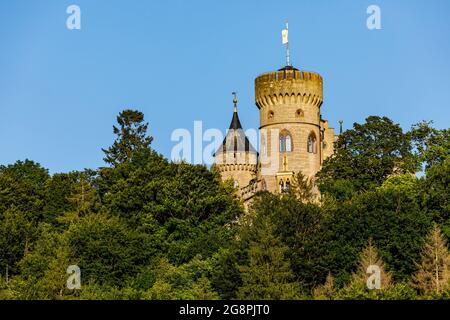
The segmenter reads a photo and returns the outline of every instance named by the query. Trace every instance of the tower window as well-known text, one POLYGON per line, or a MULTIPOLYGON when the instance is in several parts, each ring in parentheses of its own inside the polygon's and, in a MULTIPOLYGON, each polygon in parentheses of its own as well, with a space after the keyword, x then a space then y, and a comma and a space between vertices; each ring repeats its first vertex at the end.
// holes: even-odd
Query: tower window
POLYGON ((303 110, 299 109, 298 109, 295 114, 296 117, 299 118, 303 117, 304 115, 304 114, 303 110))
POLYGON ((274 118, 274 113, 271 109, 268 113, 268 119, 270 120, 274 118))
POLYGON ((291 152, 292 150, 291 136, 290 135, 286 135, 285 137, 286 147, 286 152, 291 152))
POLYGON ((280 179, 279 185, 279 189, 280 193, 289 193, 291 185, 289 179, 285 180, 287 181, 281 180, 280 179))
POLYGON ((280 134, 280 152, 291 152, 292 150, 292 139, 290 133, 289 133, 285 131, 280 134))
POLYGON ((311 133, 308 138, 307 147, 308 154, 309 153, 317 154, 317 141, 316 137, 314 133, 311 133))
POLYGON ((285 183, 284 192, 287 193, 290 191, 290 182, 288 178, 287 181, 285 183))

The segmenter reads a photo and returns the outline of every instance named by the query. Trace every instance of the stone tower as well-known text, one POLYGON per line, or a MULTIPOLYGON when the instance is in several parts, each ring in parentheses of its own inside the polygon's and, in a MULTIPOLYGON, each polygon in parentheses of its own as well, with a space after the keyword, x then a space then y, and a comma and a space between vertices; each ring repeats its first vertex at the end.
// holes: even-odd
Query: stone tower
POLYGON ((255 101, 260 113, 261 145, 260 152, 261 169, 258 175, 267 190, 273 192, 283 192, 290 188, 293 176, 296 172, 301 172, 312 180, 319 170, 324 159, 333 154, 334 130, 328 127, 328 122, 321 118, 321 108, 323 101, 323 79, 319 74, 311 72, 301 71, 291 66, 287 66, 277 71, 265 73, 255 78, 255 101))
POLYGON ((234 109, 232 119, 227 133, 221 145, 214 155, 215 164, 221 175, 223 181, 232 179, 236 188, 241 193, 238 195, 245 197, 240 190, 250 185, 253 185, 257 177, 257 160, 258 156, 257 152, 251 144, 245 134, 238 116, 237 107, 237 100, 234 92, 234 109))

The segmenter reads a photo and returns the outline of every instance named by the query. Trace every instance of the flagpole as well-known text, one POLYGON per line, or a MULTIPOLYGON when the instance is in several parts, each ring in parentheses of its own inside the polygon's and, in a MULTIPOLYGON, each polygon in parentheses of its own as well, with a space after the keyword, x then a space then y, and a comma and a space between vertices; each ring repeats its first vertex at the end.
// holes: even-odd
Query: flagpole
MULTIPOLYGON (((289 41, 287 41, 286 44, 286 56, 287 66, 290 66, 290 56, 289 45, 289 41)), ((286 21, 286 30, 288 30, 288 21, 286 21)))
POLYGON ((289 40, 288 39, 288 21, 286 20, 285 30, 284 28, 282 31, 282 42, 285 46, 286 52, 286 64, 287 66, 291 66, 290 59, 289 40))

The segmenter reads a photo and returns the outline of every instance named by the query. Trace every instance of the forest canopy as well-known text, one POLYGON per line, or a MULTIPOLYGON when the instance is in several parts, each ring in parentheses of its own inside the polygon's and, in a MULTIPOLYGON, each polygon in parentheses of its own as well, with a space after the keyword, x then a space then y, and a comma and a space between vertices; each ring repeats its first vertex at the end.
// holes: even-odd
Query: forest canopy
POLYGON ((450 256, 447 240, 450 236, 450 129, 438 130, 426 122, 419 123, 406 132, 397 124, 385 117, 372 116, 342 133, 335 145, 335 155, 326 160, 317 176, 321 199, 311 200, 311 185, 300 176, 288 194, 257 193, 247 211, 237 196, 232 181, 222 181, 214 167, 171 162, 153 149, 143 113, 135 110, 125 110, 118 115, 113 131, 116 137, 111 146, 103 149, 105 167, 50 175, 46 168, 29 159, 0 167, 0 299, 445 299, 450 297, 450 256), (383 281, 377 290, 367 289, 365 269, 375 262, 380 268, 383 281), (75 264, 81 269, 81 288, 73 290, 67 287, 67 268, 75 264))

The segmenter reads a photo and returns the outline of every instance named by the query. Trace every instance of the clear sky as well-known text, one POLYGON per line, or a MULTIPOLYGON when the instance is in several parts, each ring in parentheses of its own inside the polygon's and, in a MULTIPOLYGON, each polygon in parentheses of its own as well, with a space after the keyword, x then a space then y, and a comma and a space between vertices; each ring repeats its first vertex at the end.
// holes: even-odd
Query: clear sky
POLYGON ((0 5, 0 164, 7 164, 28 158, 40 163, 53 173, 103 166, 101 147, 108 147, 113 141, 112 126, 118 113, 125 108, 135 108, 144 112, 154 139, 153 147, 169 158, 174 143, 170 139, 173 129, 185 128, 193 132, 193 121, 202 120, 204 128, 227 129, 232 115, 232 91, 238 91, 240 119, 245 128, 258 128, 259 116, 254 101, 254 78, 261 73, 278 69, 284 65, 284 49, 281 43, 281 32, 285 19, 289 20, 289 36, 293 65, 298 68, 320 73, 324 78, 324 101, 321 114, 337 129, 339 120, 344 120, 344 129, 370 115, 385 115, 407 128, 421 120, 433 120, 437 128, 450 128, 450 1, 424 0, 302 0, 290 1, 224 0, 218 1, 70 0, 1 0, 0 5), (81 9, 81 30, 69 30, 66 26, 66 7, 76 3, 81 9), (367 6, 375 4, 381 8, 382 30, 367 30, 367 6))

